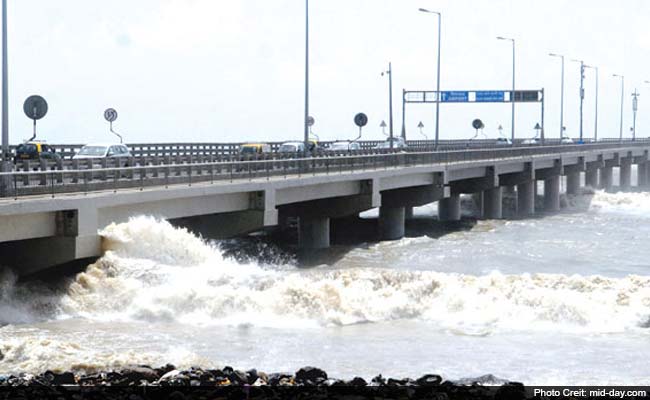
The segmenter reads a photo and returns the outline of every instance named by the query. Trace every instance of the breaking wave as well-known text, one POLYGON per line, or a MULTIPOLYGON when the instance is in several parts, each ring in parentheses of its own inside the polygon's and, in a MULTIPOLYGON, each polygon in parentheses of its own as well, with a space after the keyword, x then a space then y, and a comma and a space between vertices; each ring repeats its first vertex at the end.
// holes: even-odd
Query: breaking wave
POLYGON ((650 311, 650 277, 631 276, 618 279, 593 276, 550 274, 506 275, 496 272, 481 276, 425 271, 402 271, 380 268, 357 268, 339 269, 323 267, 310 270, 269 269, 253 264, 242 265, 223 257, 219 250, 184 230, 153 218, 139 217, 125 224, 111 225, 103 233, 108 251, 105 256, 76 278, 61 301, 64 316, 81 317, 102 321, 156 321, 206 325, 212 324, 311 327, 326 325, 344 325, 405 319, 417 319, 434 323, 441 328, 464 334, 488 334, 501 330, 549 329, 603 333, 626 331, 647 324, 650 311))

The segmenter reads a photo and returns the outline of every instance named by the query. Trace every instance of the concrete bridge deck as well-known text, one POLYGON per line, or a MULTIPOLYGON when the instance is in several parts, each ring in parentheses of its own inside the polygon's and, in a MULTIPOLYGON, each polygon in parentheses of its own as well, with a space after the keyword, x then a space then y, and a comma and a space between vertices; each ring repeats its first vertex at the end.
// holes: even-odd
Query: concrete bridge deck
POLYGON ((24 180, 25 176, 43 176, 41 172, 18 172, 2 174, 3 182, 23 182, 4 188, 6 197, 0 199, 0 264, 10 267, 22 275, 76 260, 101 256, 102 247, 98 231, 113 222, 124 222, 133 216, 145 214, 167 219, 211 237, 231 237, 276 226, 292 216, 299 219, 300 245, 309 248, 329 247, 329 220, 355 215, 379 206, 381 235, 385 239, 398 239, 404 236, 404 221, 407 208, 437 202, 441 220, 460 220, 460 194, 481 194, 482 218, 501 219, 503 187, 512 187, 517 194, 517 213, 522 217, 535 214, 536 181, 544 181, 544 212, 554 212, 560 209, 560 178, 566 176, 568 194, 577 194, 580 190, 582 173, 588 186, 612 189, 614 167, 619 171, 621 189, 631 188, 631 166, 636 163, 638 170, 638 186, 648 186, 648 156, 650 141, 530 148, 487 149, 456 152, 422 152, 306 159, 208 163, 179 166, 177 171, 164 166, 97 169, 88 180, 88 170, 67 171, 59 183, 54 172, 44 186, 40 178, 24 180))

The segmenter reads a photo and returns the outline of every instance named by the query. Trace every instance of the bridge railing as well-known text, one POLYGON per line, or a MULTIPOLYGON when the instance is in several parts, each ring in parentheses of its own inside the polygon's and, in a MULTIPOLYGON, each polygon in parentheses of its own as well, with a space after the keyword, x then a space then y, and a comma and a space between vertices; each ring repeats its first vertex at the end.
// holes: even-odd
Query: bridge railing
POLYGON ((135 188, 142 190, 148 187, 209 182, 213 183, 260 179, 284 179, 322 174, 339 174, 416 166, 481 161, 515 159, 553 154, 578 153, 595 150, 618 149, 622 150, 640 146, 650 147, 650 140, 624 143, 599 143, 579 145, 478 149, 438 152, 406 152, 374 154, 325 155, 321 157, 299 158, 277 158, 273 157, 243 160, 235 156, 205 159, 195 163, 171 163, 172 156, 161 158, 169 162, 127 165, 118 160, 110 166, 105 159, 99 166, 91 161, 76 163, 72 169, 53 168, 51 164, 39 163, 40 170, 31 170, 0 173, 0 197, 13 197, 17 199, 25 196, 49 194, 53 197, 62 193, 86 192, 135 188))

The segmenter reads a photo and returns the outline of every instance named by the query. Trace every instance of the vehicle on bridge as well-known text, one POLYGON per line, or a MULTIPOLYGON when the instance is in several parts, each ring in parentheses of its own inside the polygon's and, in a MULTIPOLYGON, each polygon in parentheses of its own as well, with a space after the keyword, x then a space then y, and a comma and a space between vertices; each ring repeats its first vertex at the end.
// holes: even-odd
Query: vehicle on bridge
POLYGON ((392 137, 394 138, 389 138, 385 141, 381 143, 379 143, 376 147, 376 149, 382 150, 383 149, 390 149, 391 147, 391 139, 393 143, 393 149, 406 149, 408 146, 404 138, 400 137, 392 137))
POLYGON ((42 159, 51 160, 56 160, 61 159, 60 154, 56 153, 55 149, 44 142, 40 141, 28 141, 19 145, 18 145, 15 151, 14 163, 26 160, 38 160, 42 159))
MULTIPOLYGON (((286 142, 281 145, 278 150, 278 153, 285 154, 304 153, 304 142, 296 141, 292 141, 290 142, 286 142)), ((314 155, 323 153, 323 148, 314 140, 309 140, 309 152, 314 155)))
POLYGON ((94 159, 117 158, 124 158, 133 157, 128 147, 122 144, 100 143, 95 144, 89 144, 82 147, 71 159, 94 159))
POLYGON ((512 142, 510 139, 503 137, 501 137, 496 139, 495 146, 500 147, 507 147, 512 146, 512 142))
POLYGON ((361 146, 358 142, 354 141, 338 141, 331 143, 327 150, 329 152, 348 152, 359 151, 361 150, 361 146))
POLYGON ((239 151, 240 156, 245 157, 252 157, 263 154, 271 153, 271 147, 269 144, 261 143, 245 143, 240 146, 239 151))
POLYGON ((540 142, 538 138, 537 137, 533 137, 533 138, 526 139, 521 142, 522 145, 538 145, 540 142))
POLYGON ((574 140, 569 137, 562 137, 561 140, 561 144, 574 144, 574 140))

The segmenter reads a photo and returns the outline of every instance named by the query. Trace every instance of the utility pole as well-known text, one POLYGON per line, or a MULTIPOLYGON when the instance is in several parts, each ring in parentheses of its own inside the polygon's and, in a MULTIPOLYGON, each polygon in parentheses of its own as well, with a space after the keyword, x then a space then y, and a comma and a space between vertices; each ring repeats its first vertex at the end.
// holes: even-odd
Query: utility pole
MULTIPOLYGON (((393 111, 392 88, 392 64, 393 63, 389 62, 389 69, 384 73, 388 74, 389 82, 389 127, 390 145, 390 149, 393 149, 394 144, 393 141, 394 134, 393 127, 393 111)), ((384 74, 382 72, 382 77, 384 74)))
POLYGON ((307 157, 309 150, 309 0, 306 0, 305 5, 305 21, 306 25, 305 38, 305 97, 304 130, 304 156, 307 157))
POLYGON ((580 63, 580 135, 579 140, 581 144, 583 141, 583 110, 585 94, 584 86, 585 72, 585 66, 584 61, 580 60, 572 60, 572 61, 580 63))
POLYGON ((9 135, 8 112, 8 56, 7 33, 7 0, 2 0, 2 161, 9 163, 11 157, 9 151, 9 135))
POLYGON ((632 95, 633 99, 633 119, 632 136, 632 140, 634 141, 636 137, 636 119, 638 107, 638 98, 640 95, 636 89, 632 95))

